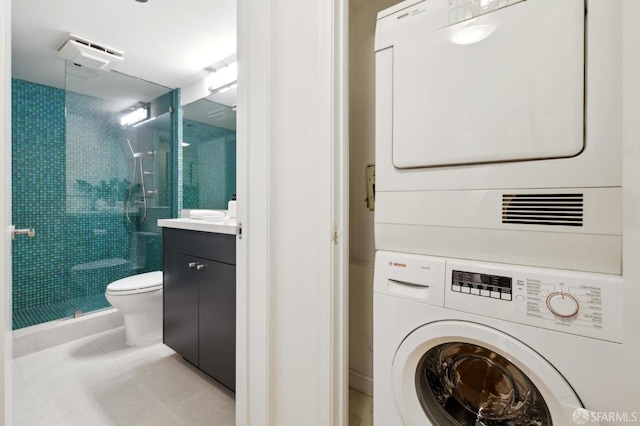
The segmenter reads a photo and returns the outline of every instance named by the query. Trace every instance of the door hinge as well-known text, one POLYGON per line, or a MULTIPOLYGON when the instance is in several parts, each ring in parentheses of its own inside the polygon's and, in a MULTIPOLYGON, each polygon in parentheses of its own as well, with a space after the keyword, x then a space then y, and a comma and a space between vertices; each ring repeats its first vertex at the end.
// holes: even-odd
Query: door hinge
POLYGON ((334 226, 332 240, 335 246, 336 245, 338 244, 339 237, 338 234, 338 228, 335 224, 334 226))
POLYGON ((238 238, 238 239, 242 239, 242 223, 240 222, 239 221, 236 227, 236 234, 238 238))

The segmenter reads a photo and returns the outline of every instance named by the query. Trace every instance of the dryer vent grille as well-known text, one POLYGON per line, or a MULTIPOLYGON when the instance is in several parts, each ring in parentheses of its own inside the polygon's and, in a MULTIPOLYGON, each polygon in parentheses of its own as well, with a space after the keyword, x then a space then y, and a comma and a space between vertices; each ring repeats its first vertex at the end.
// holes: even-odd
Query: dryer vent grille
POLYGON ((556 193, 552 194, 503 194, 502 203, 502 223, 507 224, 550 225, 561 226, 583 226, 583 194, 563 194, 556 193))

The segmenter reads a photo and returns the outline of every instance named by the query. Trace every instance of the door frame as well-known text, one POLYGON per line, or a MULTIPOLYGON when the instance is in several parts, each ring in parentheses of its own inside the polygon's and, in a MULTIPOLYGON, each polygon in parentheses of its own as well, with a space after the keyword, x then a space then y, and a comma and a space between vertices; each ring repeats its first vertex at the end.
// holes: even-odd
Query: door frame
POLYGON ((238 425, 263 425, 292 424, 300 414, 297 404, 311 407, 304 422, 339 426, 348 424, 348 117, 347 57, 348 47, 348 0, 316 0, 307 5, 308 14, 298 22, 293 2, 269 0, 238 0, 238 74, 237 165, 238 222, 242 224, 242 239, 237 239, 237 346, 236 421, 238 425), (309 120, 311 127, 321 122, 327 125, 317 129, 325 143, 319 161, 321 172, 312 175, 308 187, 319 192, 329 203, 320 215, 325 234, 312 233, 312 238, 322 248, 313 253, 323 270, 323 277, 313 277, 316 300, 309 304, 311 312, 288 322, 310 322, 313 326, 308 332, 312 334, 318 351, 308 365, 317 367, 315 397, 291 401, 295 397, 283 384, 278 371, 289 369, 287 378, 300 366, 289 359, 282 360, 278 354, 292 350, 281 334, 291 329, 277 312, 285 302, 279 299, 292 283, 282 281, 282 263, 278 257, 283 241, 290 241, 275 221, 285 208, 296 208, 295 197, 283 202, 283 189, 275 182, 284 174, 292 174, 294 161, 310 162, 307 153, 289 163, 282 163, 282 146, 291 146, 287 132, 283 132, 282 110, 291 116, 291 110, 280 99, 291 95, 293 85, 300 82, 298 71, 286 68, 283 47, 291 47, 280 28, 287 24, 287 33, 299 30, 305 21, 318 26, 318 33, 301 33, 298 42, 288 54, 306 54, 312 50, 321 68, 315 75, 317 87, 308 94, 319 104, 318 117, 309 117, 302 112, 297 115, 300 120, 309 120))
POLYGON ((1 83, 0 92, 3 105, 3 112, 0 119, 0 137, 3 142, 0 152, 0 222, 4 230, 2 242, 0 244, 0 307, 1 305, 0 326, 2 333, 2 339, 0 339, 0 352, 3 356, 0 364, 0 418, 3 424, 12 425, 12 301, 11 238, 11 133, 11 0, 0 0, 0 21, 2 25, 2 39, 0 46, 0 79, 1 83))

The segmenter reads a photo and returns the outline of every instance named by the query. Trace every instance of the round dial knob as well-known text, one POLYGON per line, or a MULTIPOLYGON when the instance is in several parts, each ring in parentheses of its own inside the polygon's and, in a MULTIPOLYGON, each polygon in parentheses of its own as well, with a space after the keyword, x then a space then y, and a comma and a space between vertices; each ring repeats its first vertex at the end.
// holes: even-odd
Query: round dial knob
POLYGON ((574 296, 569 293, 561 292, 553 292, 548 295, 546 301, 547 308, 555 315, 562 318, 569 318, 575 316, 579 310, 579 302, 574 296))

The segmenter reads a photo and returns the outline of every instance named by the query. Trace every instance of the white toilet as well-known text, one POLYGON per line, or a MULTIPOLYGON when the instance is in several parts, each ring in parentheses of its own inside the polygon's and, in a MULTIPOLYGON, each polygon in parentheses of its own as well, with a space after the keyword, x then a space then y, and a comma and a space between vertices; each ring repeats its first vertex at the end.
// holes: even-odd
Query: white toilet
POLYGON ((157 271, 130 276, 111 283, 106 288, 106 298, 112 306, 118 309, 124 315, 126 338, 126 343, 131 346, 142 345, 161 341, 163 336, 163 271, 157 271))

